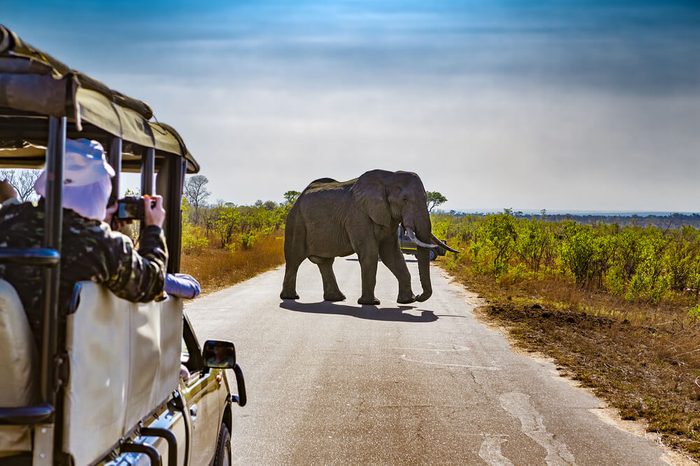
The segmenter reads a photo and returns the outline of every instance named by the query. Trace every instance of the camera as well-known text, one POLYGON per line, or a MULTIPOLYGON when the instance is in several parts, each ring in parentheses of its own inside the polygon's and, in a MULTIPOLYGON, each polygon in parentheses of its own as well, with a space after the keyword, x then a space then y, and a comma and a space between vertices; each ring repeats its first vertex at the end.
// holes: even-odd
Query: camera
MULTIPOLYGON (((127 196, 117 201, 117 208, 116 217, 120 220, 144 220, 145 216, 144 205, 144 197, 136 196, 127 196)), ((151 200, 152 205, 155 205, 155 200, 151 200)))

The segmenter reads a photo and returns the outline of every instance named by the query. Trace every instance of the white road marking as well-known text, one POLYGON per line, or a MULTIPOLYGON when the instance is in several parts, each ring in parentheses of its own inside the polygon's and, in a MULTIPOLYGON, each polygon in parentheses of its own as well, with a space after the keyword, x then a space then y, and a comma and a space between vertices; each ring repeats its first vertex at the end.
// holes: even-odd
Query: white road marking
POLYGON ((440 363, 440 362, 425 361, 408 358, 404 353, 400 358, 403 360, 416 363, 430 365, 434 365, 450 367, 455 367, 475 369, 479 369, 493 371, 499 371, 502 369, 499 367, 483 366, 463 364, 440 363))
POLYGON ((555 438, 553 434, 549 433, 546 429, 543 416, 537 411, 530 401, 529 395, 517 392, 503 393, 499 398, 500 403, 503 409, 513 416, 520 420, 522 432, 536 442, 546 450, 547 454, 545 461, 548 466, 555 466, 574 465, 575 461, 574 457, 565 444, 555 438))
POLYGON ((501 436, 494 436, 489 434, 485 434, 485 438, 481 445, 479 452, 479 456, 490 466, 515 466, 512 462, 501 453, 501 444, 507 440, 501 436))
POLYGON ((457 345, 453 345, 453 347, 449 348, 428 348, 406 347, 395 347, 391 349, 407 351, 426 351, 445 352, 449 352, 470 351, 471 348, 464 346, 457 345))

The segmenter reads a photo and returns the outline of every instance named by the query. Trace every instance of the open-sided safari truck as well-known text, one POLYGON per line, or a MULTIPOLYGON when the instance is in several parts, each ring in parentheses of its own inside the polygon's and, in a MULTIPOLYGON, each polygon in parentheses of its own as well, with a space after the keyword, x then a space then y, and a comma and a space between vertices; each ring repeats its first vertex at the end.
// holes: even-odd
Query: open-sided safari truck
POLYGON ((169 296, 165 301, 137 304, 118 299, 106 289, 91 282, 77 283, 69 310, 57 306, 61 242, 63 160, 66 138, 88 138, 101 142, 115 171, 113 193, 119 193, 119 172, 141 172, 141 193, 163 195, 167 216, 164 228, 169 252, 168 273, 178 272, 180 260, 182 186, 185 174, 198 172, 199 167, 174 128, 153 121, 149 105, 116 92, 21 41, 14 33, 0 26, 0 168, 47 168, 44 238, 42 248, 22 249, 0 248, 0 268, 14 263, 44 269, 43 310, 41 348, 35 345, 21 302, 10 283, 0 280, 0 464, 44 465, 129 464, 205 465, 230 463, 231 403, 245 404, 245 387, 232 342, 207 341, 202 350, 177 298, 169 296), (231 395, 225 369, 234 369, 238 395, 231 395))

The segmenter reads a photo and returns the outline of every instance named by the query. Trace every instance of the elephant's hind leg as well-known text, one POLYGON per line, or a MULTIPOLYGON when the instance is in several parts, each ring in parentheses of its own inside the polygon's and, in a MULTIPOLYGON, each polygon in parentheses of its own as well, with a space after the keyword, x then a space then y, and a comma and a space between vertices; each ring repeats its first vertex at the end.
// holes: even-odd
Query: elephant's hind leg
POLYGON ((282 290, 280 294, 280 299, 299 299, 296 289, 296 281, 298 269, 300 265, 306 258, 305 238, 305 231, 295 208, 293 207, 289 214, 286 227, 285 234, 284 252, 286 264, 282 290))
POLYGON ((340 291, 332 268, 334 260, 334 258, 325 258, 314 256, 308 258, 318 265, 322 277, 324 293, 324 300, 333 302, 342 301, 346 299, 345 295, 340 291))
POLYGON ((295 258, 293 259, 287 259, 285 269, 285 273, 283 283, 283 287, 279 297, 282 299, 299 299, 299 296, 296 291, 296 281, 298 269, 304 258, 299 259, 295 258))

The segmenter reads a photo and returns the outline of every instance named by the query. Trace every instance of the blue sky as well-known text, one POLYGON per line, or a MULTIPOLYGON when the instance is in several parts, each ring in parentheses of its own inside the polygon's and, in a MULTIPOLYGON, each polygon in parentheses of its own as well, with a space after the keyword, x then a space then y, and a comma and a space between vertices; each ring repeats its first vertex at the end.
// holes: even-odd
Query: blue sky
POLYGON ((427 189, 441 191, 449 200, 445 207, 457 209, 640 210, 698 211, 700 187, 700 5, 695 1, 603 1, 581 0, 537 1, 293 1, 141 2, 38 2, 3 0, 2 21, 29 42, 118 90, 150 103, 158 119, 176 126, 201 164, 215 198, 244 204, 259 199, 279 200, 287 189, 301 189, 316 177, 352 178, 371 168, 415 170, 423 179, 427 189))

